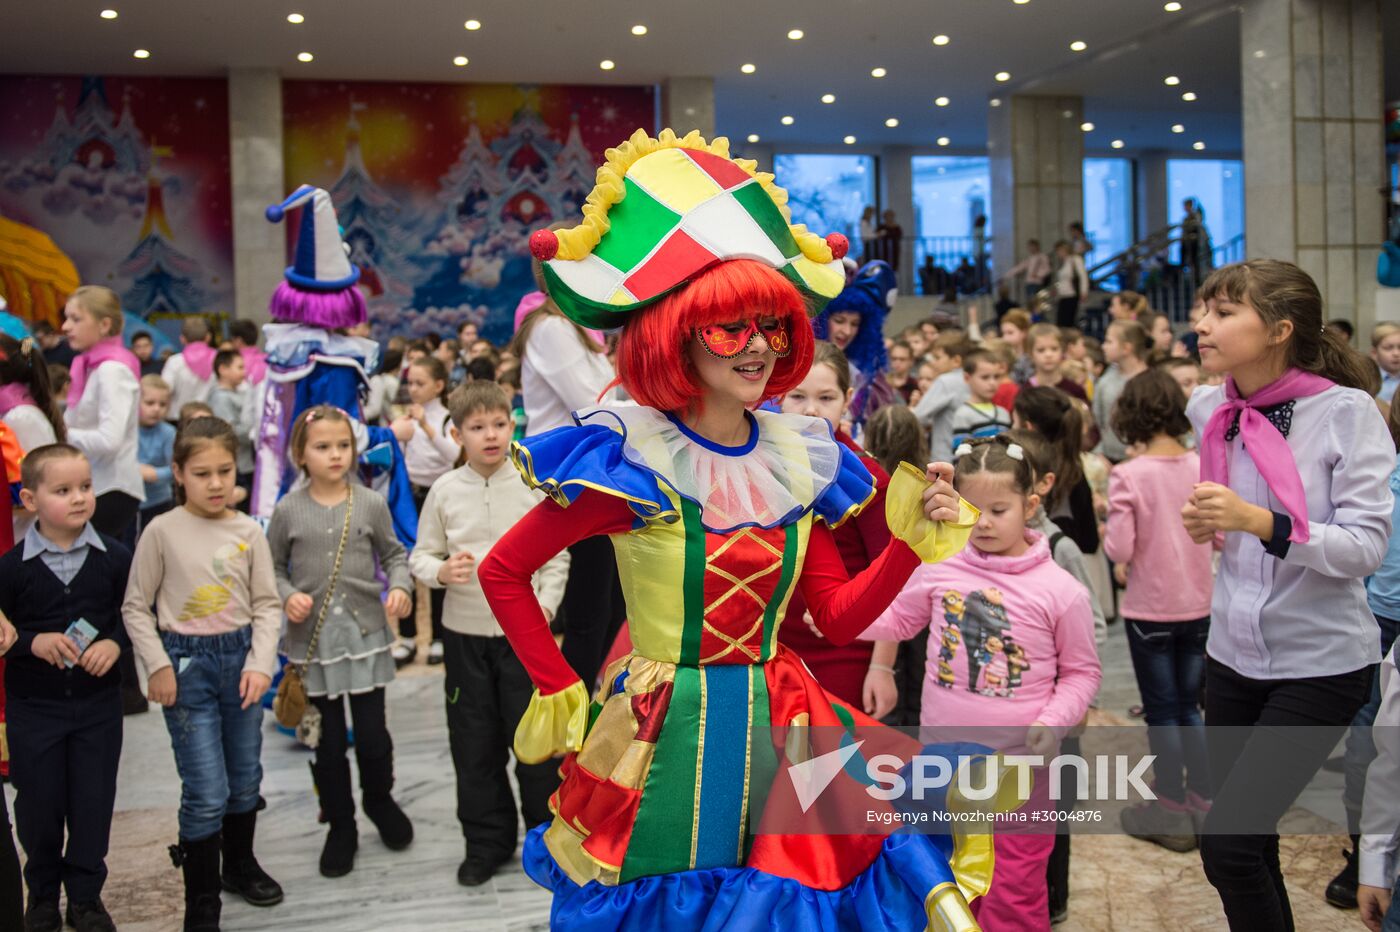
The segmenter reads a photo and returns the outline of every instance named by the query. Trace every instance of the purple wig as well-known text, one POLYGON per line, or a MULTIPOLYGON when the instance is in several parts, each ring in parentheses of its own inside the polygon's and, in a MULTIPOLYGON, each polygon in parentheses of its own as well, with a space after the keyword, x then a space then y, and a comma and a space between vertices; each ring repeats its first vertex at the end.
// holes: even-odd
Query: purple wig
POLYGON ((278 285, 269 304, 270 315, 274 321, 284 323, 300 323, 328 329, 347 328, 364 323, 367 319, 367 306, 363 295, 355 285, 334 291, 316 291, 298 288, 285 280, 278 285))

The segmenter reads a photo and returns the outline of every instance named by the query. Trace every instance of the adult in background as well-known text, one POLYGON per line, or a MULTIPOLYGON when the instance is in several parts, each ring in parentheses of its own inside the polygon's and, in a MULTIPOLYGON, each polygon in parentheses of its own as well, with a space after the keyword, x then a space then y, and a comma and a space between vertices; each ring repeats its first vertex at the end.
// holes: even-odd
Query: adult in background
POLYGON ((1053 293, 1056 304, 1056 325, 1062 327, 1072 327, 1076 325, 1081 300, 1088 294, 1089 282, 1083 257, 1070 241, 1060 240, 1054 246, 1057 263, 1054 279, 1053 293))
POLYGON ((1181 225, 1181 259, 1182 265, 1191 269, 1193 281, 1200 283, 1213 269, 1213 250, 1210 236, 1204 222, 1204 212, 1197 199, 1188 197, 1182 202, 1185 213, 1181 225))

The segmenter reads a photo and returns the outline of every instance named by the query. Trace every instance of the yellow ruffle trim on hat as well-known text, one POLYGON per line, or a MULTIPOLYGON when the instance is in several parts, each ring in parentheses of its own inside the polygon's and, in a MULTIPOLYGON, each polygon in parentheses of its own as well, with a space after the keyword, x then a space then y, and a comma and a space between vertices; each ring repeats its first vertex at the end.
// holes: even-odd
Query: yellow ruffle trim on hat
POLYGON ((792 225, 787 192, 775 184, 771 173, 757 171, 757 164, 754 160, 730 158, 728 138, 718 137, 708 144, 696 129, 682 138, 667 127, 655 139, 639 128, 625 143, 605 151, 605 162, 597 171, 595 186, 582 208, 583 222, 573 228, 555 231, 558 243, 557 260, 580 261, 592 252, 610 228, 609 210, 625 197, 624 177, 632 165, 645 156, 664 149, 677 148, 704 151, 730 161, 758 181, 788 222, 790 231, 805 257, 815 262, 824 264, 833 261, 831 249, 822 237, 807 230, 804 224, 792 225))
POLYGON ((886 520, 892 535, 905 542, 925 563, 936 563, 951 557, 962 550, 980 516, 980 511, 959 497, 959 516, 957 522, 931 522, 924 513, 923 494, 930 484, 925 475, 912 465, 906 462, 900 463, 892 477, 886 493, 886 520))
POLYGON ((576 681, 562 690, 545 696, 535 689, 515 732, 514 748, 517 759, 526 764, 540 763, 570 751, 581 749, 587 729, 589 714, 589 697, 582 681, 576 681))

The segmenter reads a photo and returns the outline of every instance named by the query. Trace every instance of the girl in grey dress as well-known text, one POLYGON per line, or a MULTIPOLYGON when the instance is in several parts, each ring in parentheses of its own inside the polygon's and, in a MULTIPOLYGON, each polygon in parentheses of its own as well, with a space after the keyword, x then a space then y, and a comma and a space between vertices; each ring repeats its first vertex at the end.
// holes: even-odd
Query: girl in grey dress
POLYGON ((283 646, 291 664, 304 665, 307 694, 323 720, 313 770, 324 816, 331 825, 319 860, 322 875, 340 877, 352 870, 358 842, 347 752, 346 696, 352 712, 364 812, 377 828, 385 846, 397 851, 408 846, 413 838, 412 824, 390 795, 393 782, 392 743, 385 720, 385 688, 396 673, 390 650, 394 639, 385 614, 401 617, 410 609, 411 578, 404 549, 394 534, 390 512, 383 497, 349 479, 358 459, 350 418, 340 409, 323 404, 305 411, 293 426, 289 454, 307 481, 278 502, 267 530, 279 591, 288 620, 283 646), (388 596, 381 604, 381 573, 387 577, 388 596), (333 574, 336 578, 329 604, 325 602, 333 574))

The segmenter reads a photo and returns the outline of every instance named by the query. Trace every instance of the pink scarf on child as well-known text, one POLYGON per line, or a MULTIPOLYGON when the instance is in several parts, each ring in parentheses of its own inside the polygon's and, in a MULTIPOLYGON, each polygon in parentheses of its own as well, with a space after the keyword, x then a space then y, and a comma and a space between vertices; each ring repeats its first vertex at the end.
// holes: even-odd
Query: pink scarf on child
POLYGON ((203 342, 195 342, 186 345, 181 352, 188 367, 193 374, 202 381, 207 381, 213 376, 213 362, 217 353, 216 349, 203 342))
POLYGON ((68 394, 68 407, 76 407, 82 398, 89 375, 102 364, 109 361, 117 361, 127 366, 139 382, 141 375, 140 363, 137 357, 123 345, 122 337, 118 335, 103 339, 74 359, 70 367, 71 381, 68 394))
POLYGON ((243 347, 239 351, 245 363, 245 375, 249 384, 259 384, 265 376, 267 371, 266 354, 256 347, 243 347))
POLYGON ((0 417, 4 416, 17 407, 24 405, 35 406, 28 386, 18 382, 0 385, 0 417))
POLYGON ((1225 381, 1226 401, 1215 410, 1202 433, 1200 456, 1202 481, 1213 482, 1228 486, 1229 476, 1225 436, 1238 413, 1240 437, 1253 462, 1272 493, 1277 497, 1292 520, 1291 542, 1306 543, 1309 539, 1309 522, 1305 494, 1294 456, 1283 435, 1258 409, 1321 393, 1335 385, 1331 380, 1295 368, 1247 398, 1242 398, 1232 377, 1225 381))

